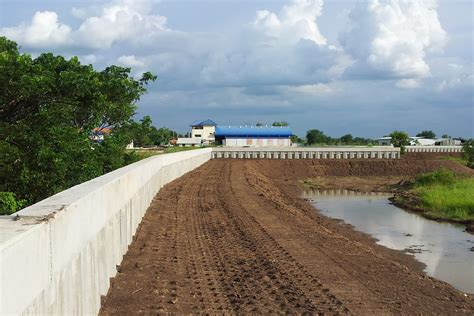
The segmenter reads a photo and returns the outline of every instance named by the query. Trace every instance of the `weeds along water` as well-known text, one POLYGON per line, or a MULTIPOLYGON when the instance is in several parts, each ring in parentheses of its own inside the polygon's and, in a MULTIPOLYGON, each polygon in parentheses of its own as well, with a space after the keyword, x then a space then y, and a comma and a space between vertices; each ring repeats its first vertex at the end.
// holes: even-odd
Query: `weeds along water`
POLYGON ((463 177, 455 175, 452 171, 442 169, 434 172, 419 176, 415 182, 414 193, 419 199, 421 205, 432 217, 460 220, 474 220, 474 177, 463 177))
POLYGON ((423 207, 433 215, 452 219, 467 220, 474 220, 474 179, 461 179, 452 184, 437 184, 418 187, 414 190, 419 196, 423 207))

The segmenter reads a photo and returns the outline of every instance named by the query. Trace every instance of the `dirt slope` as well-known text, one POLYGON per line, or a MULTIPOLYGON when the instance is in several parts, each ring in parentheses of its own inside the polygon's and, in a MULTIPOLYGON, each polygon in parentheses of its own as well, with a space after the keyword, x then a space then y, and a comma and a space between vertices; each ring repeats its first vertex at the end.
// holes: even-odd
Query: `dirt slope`
POLYGON ((437 163, 411 163, 386 161, 382 163, 338 162, 323 161, 231 160, 213 160, 164 187, 156 197, 146 215, 103 304, 101 314, 168 313, 300 313, 307 312, 373 314, 388 313, 435 313, 448 314, 474 311, 474 301, 445 283, 426 277, 420 270, 420 265, 410 257, 375 244, 373 240, 347 226, 320 215, 306 202, 299 198, 298 179, 319 175, 357 175, 364 171, 375 175, 399 170, 408 174, 438 167, 437 163))

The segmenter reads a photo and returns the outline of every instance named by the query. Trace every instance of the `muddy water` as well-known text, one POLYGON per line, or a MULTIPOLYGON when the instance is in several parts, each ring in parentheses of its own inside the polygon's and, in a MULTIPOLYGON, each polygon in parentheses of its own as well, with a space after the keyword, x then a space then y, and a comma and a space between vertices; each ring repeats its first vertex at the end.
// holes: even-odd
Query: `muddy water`
POLYGON ((303 196, 313 201, 315 207, 328 217, 340 219, 352 225, 358 230, 371 235, 378 240, 379 244, 393 249, 404 250, 414 255, 416 259, 426 265, 425 272, 429 275, 451 284, 459 290, 469 293, 474 293, 474 236, 463 231, 463 227, 445 223, 440 223, 428 220, 418 215, 407 212, 390 204, 388 198, 392 195, 369 193, 357 193, 345 190, 335 190, 333 191, 306 191, 303 196))

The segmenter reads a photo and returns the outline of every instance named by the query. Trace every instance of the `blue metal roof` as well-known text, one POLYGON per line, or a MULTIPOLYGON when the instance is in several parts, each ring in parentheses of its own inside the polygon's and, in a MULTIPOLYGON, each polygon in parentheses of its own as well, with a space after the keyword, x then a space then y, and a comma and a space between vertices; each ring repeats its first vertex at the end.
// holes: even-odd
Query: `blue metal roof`
POLYGON ((248 137, 264 138, 267 137, 275 138, 282 137, 289 137, 293 135, 291 128, 287 127, 257 127, 253 126, 247 127, 225 126, 217 126, 215 132, 215 137, 225 137, 229 138, 248 137))
POLYGON ((199 120, 195 121, 190 125, 191 127, 196 126, 217 126, 217 123, 209 119, 205 120, 199 120))

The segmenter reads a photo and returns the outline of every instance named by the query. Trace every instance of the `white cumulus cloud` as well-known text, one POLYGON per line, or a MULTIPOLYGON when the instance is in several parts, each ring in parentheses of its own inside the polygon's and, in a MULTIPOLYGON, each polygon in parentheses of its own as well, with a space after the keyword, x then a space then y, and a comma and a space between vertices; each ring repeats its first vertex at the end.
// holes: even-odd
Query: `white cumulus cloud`
POLYGON ((320 32, 316 20, 322 14, 323 6, 323 0, 292 0, 289 4, 284 6, 278 14, 263 10, 257 11, 255 19, 252 24, 255 30, 261 32, 266 35, 271 37, 282 38, 287 41, 297 41, 301 39, 306 39, 322 45, 326 44, 326 38, 320 32))
POLYGON ((123 65, 129 67, 144 67, 145 65, 145 63, 144 62, 139 60, 133 55, 123 55, 125 56, 121 56, 118 58, 118 62, 123 65))
POLYGON ((57 14, 55 12, 45 11, 40 12, 36 12, 33 17, 31 22, 29 25, 24 23, 14 27, 5 27, 0 29, 0 33, 11 39, 29 47, 35 47, 44 48, 53 46, 54 47, 69 44, 72 42, 71 35, 71 28, 68 26, 59 22, 57 14))
POLYGON ((358 3, 349 15, 350 27, 341 37, 341 42, 346 52, 350 54, 355 61, 354 66, 349 71, 349 75, 372 77, 384 79, 390 78, 400 80, 397 84, 401 87, 413 88, 419 85, 420 79, 430 77, 430 67, 426 60, 426 54, 442 50, 447 40, 447 35, 440 23, 437 12, 437 4, 435 0, 371 0, 358 3))
POLYGON ((59 22, 57 13, 48 11, 36 12, 30 23, 23 23, 17 26, 0 29, 0 33, 30 48, 39 49, 54 47, 66 48, 71 46, 82 49, 107 49, 120 42, 130 42, 149 43, 151 39, 167 31, 166 24, 166 17, 152 13, 154 0, 114 0, 100 7, 96 6, 81 8, 72 8, 72 14, 83 21, 76 30, 72 30, 70 26, 59 22))
POLYGON ((243 29, 239 37, 230 45, 226 49, 210 54, 208 61, 201 72, 201 78, 206 84, 245 85, 253 84, 258 86, 273 85, 309 85, 328 81, 340 75, 348 65, 347 60, 340 49, 327 45, 327 40, 320 32, 317 23, 317 18, 323 13, 323 0, 293 0, 280 9, 277 13, 264 10, 257 11, 254 20, 243 29))
POLYGON ((152 2, 144 0, 139 1, 125 0, 116 0, 104 6, 99 14, 87 17, 80 26, 76 33, 78 41, 85 43, 88 46, 101 49, 110 47, 116 42, 139 39, 144 39, 166 29, 166 17, 152 13, 152 2))

